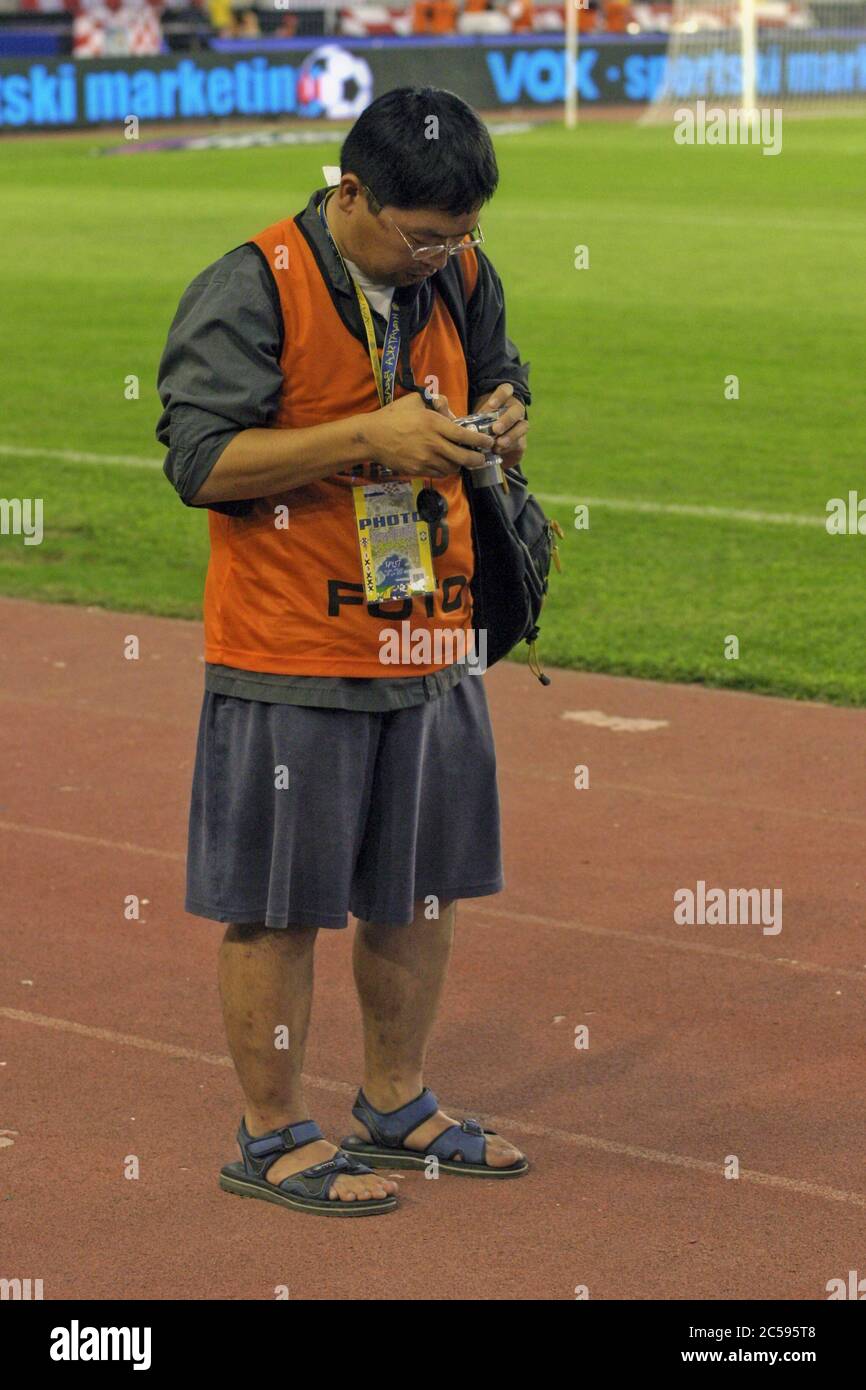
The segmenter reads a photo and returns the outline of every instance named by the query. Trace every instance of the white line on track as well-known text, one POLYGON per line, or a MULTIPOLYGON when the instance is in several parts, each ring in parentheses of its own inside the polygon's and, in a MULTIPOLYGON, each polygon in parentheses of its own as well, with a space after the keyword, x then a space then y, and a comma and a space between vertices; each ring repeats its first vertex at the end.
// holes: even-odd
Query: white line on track
POLYGON ((140 854, 180 862, 184 861, 186 856, 183 852, 157 849, 128 842, 119 842, 99 837, 52 828, 28 825, 0 820, 0 831, 34 835, 67 842, 87 845, 93 848, 103 848, 128 853, 140 854))
MULTIPOLYGON (((573 507, 580 504, 624 512, 654 514, 749 523, 814 527, 825 527, 826 516, 794 513, 779 513, 690 504, 665 503, 635 499, 582 497, 536 492, 539 501, 546 504, 573 507)), ((0 443, 0 456, 53 459, 62 462, 102 465, 108 464, 156 470, 163 468, 162 460, 147 457, 29 447, 0 443)))
POLYGON ((565 710, 560 714, 562 719, 581 723, 595 727, 605 728, 618 732, 644 732, 669 727, 669 721, 606 714, 598 710, 565 710))
MULTIPOLYGON (((755 966, 771 967, 807 974, 825 975, 866 982, 866 970, 773 957, 704 942, 677 939, 644 931, 599 927, 581 922, 482 906, 477 900, 461 900, 461 912, 472 917, 488 917, 521 924, 570 931, 590 937, 633 942, 641 946, 700 953, 739 961, 755 966)), ((144 855, 182 863, 186 857, 183 852, 164 850, 46 827, 41 827, 0 820, 0 831, 42 836, 101 849, 144 855)))
MULTIPOLYGON (((575 1147, 703 1173, 719 1180, 723 1171, 720 1162, 640 1146, 485 1113, 484 1121, 499 1130, 559 1142, 575 1147)), ((135 1035, 122 1034, 111 1029, 93 1027, 72 1021, 0 1006, 0 1016, 12 1022, 34 1025, 60 1032, 68 1032, 106 1042, 125 1045, 166 1056, 229 1068, 233 1065, 230 1058, 135 1035)), ((739 1181, 865 1208, 866 1195, 756 1170, 740 1169, 739 1181)), ((327 1078, 311 1076, 305 1073, 302 1080, 312 1087, 347 1096, 354 1096, 357 1086, 327 1078)), ((445 1101, 444 1109, 465 1113, 465 1108, 445 1101)))
POLYGON ((806 974, 825 975, 866 982, 866 969, 856 969, 759 954, 731 947, 718 946, 708 942, 677 939, 651 932, 595 926, 574 920, 569 921, 544 916, 482 906, 474 901, 461 900, 460 910, 473 916, 484 917, 526 925, 572 931, 583 936, 631 942, 642 947, 653 946, 735 960, 755 966, 767 966, 806 974))

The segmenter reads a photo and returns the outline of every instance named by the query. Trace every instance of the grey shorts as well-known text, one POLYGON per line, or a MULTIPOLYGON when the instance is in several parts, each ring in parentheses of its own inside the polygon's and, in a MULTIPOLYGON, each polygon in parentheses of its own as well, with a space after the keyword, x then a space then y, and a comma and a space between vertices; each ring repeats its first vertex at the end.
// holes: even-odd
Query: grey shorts
POLYGON ((205 691, 200 719, 189 821, 186 911, 216 921, 284 928, 293 924, 345 929, 348 913, 375 922, 406 926, 413 919, 415 903, 433 894, 441 901, 499 893, 503 887, 495 749, 482 676, 469 675, 435 700, 401 710, 375 713, 253 701, 205 691))

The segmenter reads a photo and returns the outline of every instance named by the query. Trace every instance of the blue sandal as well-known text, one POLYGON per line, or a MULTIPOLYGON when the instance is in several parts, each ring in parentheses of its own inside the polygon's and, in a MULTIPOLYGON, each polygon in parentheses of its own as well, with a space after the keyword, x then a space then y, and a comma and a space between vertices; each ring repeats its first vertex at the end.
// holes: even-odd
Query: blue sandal
POLYGON ((483 1129, 478 1120, 468 1119, 449 1127, 423 1150, 405 1148, 402 1141, 440 1108, 437 1097, 426 1086, 417 1098, 391 1112, 378 1112, 372 1107, 360 1088, 352 1112, 366 1127, 372 1137, 372 1142, 353 1134, 342 1140, 340 1147, 344 1152, 361 1157, 373 1167, 426 1168, 429 1156, 436 1156, 439 1171, 467 1176, 509 1178, 524 1174, 530 1166, 525 1156, 508 1167, 494 1167, 484 1162, 485 1136, 497 1132, 483 1129))
POLYGON ((244 1161, 225 1164, 220 1171, 219 1185, 223 1190, 244 1197, 254 1197, 302 1211, 337 1216, 363 1216, 394 1211, 398 1205, 395 1196, 351 1200, 331 1199, 329 1193, 335 1179, 344 1172, 355 1175, 373 1172, 371 1168, 341 1152, 330 1159, 288 1176, 278 1185, 267 1180, 265 1174, 283 1153, 292 1151, 324 1138, 317 1123, 307 1120, 254 1137, 250 1135, 242 1116, 237 1137, 244 1161))

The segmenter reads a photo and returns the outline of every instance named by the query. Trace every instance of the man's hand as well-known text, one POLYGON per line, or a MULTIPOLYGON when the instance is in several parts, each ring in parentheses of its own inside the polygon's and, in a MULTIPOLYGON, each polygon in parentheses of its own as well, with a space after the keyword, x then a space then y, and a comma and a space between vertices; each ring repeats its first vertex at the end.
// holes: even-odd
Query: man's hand
POLYGON ((453 423, 454 418, 445 397, 436 397, 434 410, 426 409, 419 394, 412 392, 369 414, 355 417, 369 444, 371 460, 399 474, 414 476, 453 476, 463 467, 479 466, 483 461, 482 445, 489 453, 496 446, 492 434, 465 429, 453 423))
POLYGON ((502 383, 488 397, 479 399, 472 406, 472 414, 498 409, 501 405, 507 407, 497 421, 488 428, 496 440, 496 452, 502 455, 505 468, 520 464, 526 448, 526 437, 529 427, 523 403, 514 393, 514 386, 510 383, 502 383))

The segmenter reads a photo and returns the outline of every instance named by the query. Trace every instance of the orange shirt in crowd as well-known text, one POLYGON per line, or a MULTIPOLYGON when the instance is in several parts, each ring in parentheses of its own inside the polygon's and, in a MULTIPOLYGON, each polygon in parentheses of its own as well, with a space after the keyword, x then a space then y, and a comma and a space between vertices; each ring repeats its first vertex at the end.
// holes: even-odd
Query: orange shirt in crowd
POLYGON ((456 32, 457 12, 457 5, 454 0, 416 0, 413 9, 413 32, 417 34, 449 34, 456 32))
POLYGON ((533 5, 532 0, 512 0, 508 7, 508 13, 512 22, 512 31, 516 33, 533 32, 533 5))
POLYGON ((621 0, 606 0, 604 7, 605 28, 609 33, 627 33, 627 26, 630 19, 630 7, 621 0))

